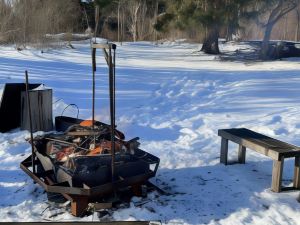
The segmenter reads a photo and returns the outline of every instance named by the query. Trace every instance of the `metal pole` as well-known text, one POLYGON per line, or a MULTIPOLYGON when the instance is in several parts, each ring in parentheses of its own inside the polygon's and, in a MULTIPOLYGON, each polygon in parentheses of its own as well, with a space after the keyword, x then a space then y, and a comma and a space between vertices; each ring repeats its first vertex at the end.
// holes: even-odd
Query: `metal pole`
POLYGON ((28 113, 29 117, 30 133, 31 145, 32 153, 31 157, 32 163, 32 168, 34 174, 35 172, 35 155, 34 150, 33 135, 32 122, 31 111, 31 107, 29 93, 29 88, 28 73, 26 69, 25 73, 26 87, 27 103, 28 113))
POLYGON ((114 133, 115 135, 114 129, 115 131, 115 119, 114 110, 115 112, 114 105, 114 78, 113 74, 114 72, 112 62, 112 54, 111 47, 109 47, 109 81, 110 99, 110 106, 111 132, 111 155, 112 157, 111 164, 112 182, 114 182, 115 174, 115 137, 114 133))
MULTIPOLYGON (((95 79, 96 63, 96 48, 92 48, 92 129, 94 132, 95 116, 95 79)), ((95 138, 96 140, 95 134, 93 139, 94 145, 95 148, 96 146, 96 142, 95 138)))
MULTIPOLYGON (((113 155, 113 158, 115 162, 115 53, 116 45, 114 44, 112 45, 113 51, 113 59, 112 68, 113 66, 112 72, 113 88, 113 116, 112 133, 113 138, 112 140, 112 144, 113 144, 112 148, 113 152, 112 151, 113 155)), ((113 163, 113 169, 114 167, 114 162, 113 163)), ((113 174, 114 176, 114 173, 113 174)))
POLYGON ((116 45, 114 44, 112 45, 113 53, 113 65, 112 63, 113 69, 113 116, 114 132, 115 130, 115 108, 116 110, 115 103, 115 68, 116 52, 116 45))
POLYGON ((92 127, 94 131, 95 112, 95 79, 96 63, 96 48, 92 48, 92 127))

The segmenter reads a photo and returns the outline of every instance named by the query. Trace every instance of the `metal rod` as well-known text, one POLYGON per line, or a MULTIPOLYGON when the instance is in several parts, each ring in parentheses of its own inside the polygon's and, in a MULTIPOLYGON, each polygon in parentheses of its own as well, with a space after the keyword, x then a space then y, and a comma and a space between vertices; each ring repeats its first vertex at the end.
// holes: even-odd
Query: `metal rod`
POLYGON ((115 108, 116 110, 115 103, 115 79, 116 81, 115 76, 115 68, 116 52, 116 45, 114 45, 112 46, 113 50, 113 64, 112 62, 113 70, 113 110, 114 108, 113 112, 114 126, 114 132, 115 130, 115 108))
MULTIPOLYGON (((95 117, 95 79, 96 63, 96 49, 94 48, 92 48, 92 128, 94 131, 95 117)), ((95 135, 94 137, 94 146, 95 144, 95 135)))
POLYGON ((95 79, 96 63, 96 49, 92 48, 92 125, 94 129, 95 113, 95 79))
POLYGON ((113 73, 112 56, 112 52, 110 47, 109 50, 109 81, 110 99, 110 110, 111 128, 111 158, 112 156, 111 163, 111 168, 112 178, 112 182, 114 182, 115 174, 115 164, 115 141, 114 134, 115 124, 114 105, 114 80, 113 73))
POLYGON ((32 163, 32 168, 34 174, 35 172, 35 155, 34 150, 33 135, 32 122, 31 111, 31 107, 29 93, 29 88, 28 73, 26 69, 25 73, 26 87, 27 104, 29 119, 30 131, 31 147, 32 153, 31 157, 32 163))
MULTIPOLYGON (((111 46, 113 47, 113 61, 111 66, 113 67, 112 70, 113 89, 112 91, 113 93, 113 116, 112 133, 113 138, 112 142, 113 146, 112 145, 113 160, 115 160, 115 125, 116 127, 115 122, 115 49, 116 45, 111 46)), ((113 169, 114 167, 114 161, 113 163, 113 169)), ((113 175, 114 177, 114 172, 113 175)))

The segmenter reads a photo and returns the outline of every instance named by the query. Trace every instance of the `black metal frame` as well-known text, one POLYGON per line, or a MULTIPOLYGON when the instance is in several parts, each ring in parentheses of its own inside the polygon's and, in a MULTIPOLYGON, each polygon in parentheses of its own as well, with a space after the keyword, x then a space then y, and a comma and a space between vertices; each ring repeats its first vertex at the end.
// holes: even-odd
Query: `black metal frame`
MULTIPOLYGON (((70 195, 93 196, 100 196, 104 194, 112 192, 116 188, 120 188, 137 184, 137 183, 141 184, 145 182, 150 178, 155 176, 159 165, 159 158, 143 151, 144 150, 138 150, 143 152, 149 156, 148 158, 142 159, 150 165, 155 165, 154 169, 149 171, 148 173, 143 174, 123 179, 119 178, 113 182, 98 186, 81 188, 75 187, 70 187, 66 182, 62 183, 55 183, 51 177, 55 172, 52 170, 46 171, 42 170, 42 172, 38 173, 34 173, 29 169, 32 165, 31 155, 24 160, 20 164, 20 168, 31 177, 31 178, 45 189, 45 191, 50 192, 70 195)), ((42 163, 38 159, 33 162, 37 166, 42 163)))

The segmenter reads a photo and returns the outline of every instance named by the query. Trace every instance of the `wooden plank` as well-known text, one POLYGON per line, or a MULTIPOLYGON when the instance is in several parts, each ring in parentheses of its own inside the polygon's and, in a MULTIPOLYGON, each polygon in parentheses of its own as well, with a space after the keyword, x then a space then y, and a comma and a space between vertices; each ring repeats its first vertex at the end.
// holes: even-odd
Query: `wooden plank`
POLYGON ((276 192, 280 192, 281 190, 282 177, 284 161, 284 157, 280 157, 282 158, 279 160, 273 160, 272 180, 272 184, 271 187, 272 191, 276 192))
POLYGON ((219 134, 223 132, 236 136, 242 139, 248 140, 252 142, 260 145, 266 148, 271 149, 275 149, 280 152, 292 151, 295 150, 295 151, 300 150, 300 148, 297 146, 278 140, 261 134, 248 129, 242 128, 235 128, 231 129, 226 129, 220 130, 219 134))
POLYGON ((111 202, 107 202, 105 203, 90 203, 92 207, 96 210, 106 209, 110 209, 112 208, 112 204, 111 202))
POLYGON ((239 145, 238 152, 238 162, 241 164, 245 164, 246 154, 246 147, 245 147, 241 145, 239 145))
MULTIPOLYGON (((240 130, 244 132, 245 132, 245 130, 249 131, 251 130, 243 129, 230 129, 225 130, 220 130, 218 131, 218 135, 236 143, 240 145, 242 145, 253 150, 270 157, 275 160, 279 160, 281 156, 284 156, 285 158, 290 157, 300 156, 300 148, 296 146, 288 144, 283 145, 283 142, 279 141, 280 145, 281 146, 275 147, 274 147, 275 142, 272 142, 272 148, 268 146, 262 141, 255 140, 254 138, 249 138, 255 135, 253 134, 258 134, 260 138, 261 137, 266 137, 265 135, 261 136, 257 133, 252 131, 251 132, 249 136, 251 136, 248 138, 245 138, 238 136, 238 132, 240 130), (236 133, 237 135, 235 135, 231 133, 236 133), (234 130, 234 132, 231 131, 234 130)), ((269 138, 269 140, 275 141, 274 140, 276 139, 269 138)), ((245 137, 245 133, 244 135, 243 132, 241 136, 245 137)))
POLYGON ((234 135, 231 134, 221 130, 219 132, 219 136, 234 142, 238 144, 246 147, 265 155, 270 157, 275 160, 278 160, 279 158, 279 153, 275 151, 270 150, 262 146, 245 139, 243 139, 234 135))
POLYGON ((296 189, 300 189, 300 157, 295 157, 295 163, 294 174, 293 187, 296 189))
POLYGON ((222 163, 226 165, 227 165, 228 149, 228 139, 226 139, 222 137, 221 143, 220 156, 220 163, 222 163))
POLYGON ((92 48, 101 49, 107 49, 112 48, 113 49, 115 45, 116 44, 110 43, 93 43, 92 46, 92 48))

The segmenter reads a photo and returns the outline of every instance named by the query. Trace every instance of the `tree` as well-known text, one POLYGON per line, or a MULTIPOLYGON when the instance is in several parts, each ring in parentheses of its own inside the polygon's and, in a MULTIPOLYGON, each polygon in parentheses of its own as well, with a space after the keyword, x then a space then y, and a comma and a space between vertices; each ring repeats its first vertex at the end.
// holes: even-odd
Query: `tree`
POLYGON ((271 36, 272 30, 275 24, 288 13, 294 9, 299 5, 299 0, 268 0, 260 2, 260 7, 264 10, 270 11, 267 22, 262 26, 265 27, 264 35, 261 48, 261 57, 262 59, 266 59, 270 57, 270 47, 269 43, 271 36))
POLYGON ((113 6, 115 2, 111 0, 87 0, 83 2, 81 2, 82 9, 83 7, 86 14, 87 15, 83 16, 88 18, 84 20, 88 20, 87 22, 89 27, 94 30, 94 33, 96 36, 101 33, 103 27, 108 14, 112 11, 112 6, 113 6), (99 24, 95 23, 99 22, 99 24), (98 10, 97 12, 95 11, 98 10))
POLYGON ((195 26, 202 30, 205 34, 201 51, 210 54, 220 54, 218 40, 222 31, 227 28, 228 32, 228 35, 232 35, 239 27, 239 19, 243 17, 247 17, 252 13, 247 11, 253 0, 182 0, 174 0, 172 1, 166 1, 167 9, 165 13, 159 18, 156 28, 163 30, 164 29, 164 25, 174 20, 178 28, 185 28, 188 26, 195 26))
POLYGON ((296 22, 297 26, 296 24, 295 36, 294 40, 295 42, 298 41, 299 35, 299 27, 300 17, 300 13, 299 4, 296 8, 296 22))
POLYGON ((156 12, 155 9, 157 0, 129 0, 131 1, 125 0, 114 0, 114 8, 110 13, 110 19, 116 21, 117 35, 117 41, 123 40, 127 33, 132 41, 143 40, 150 37, 154 33, 153 22, 156 16, 154 16, 156 12))
POLYGON ((132 0, 128 2, 129 6, 129 17, 130 25, 129 30, 132 35, 134 43, 135 42, 137 41, 138 33, 138 14, 140 9, 142 5, 142 1, 140 0, 132 0))

